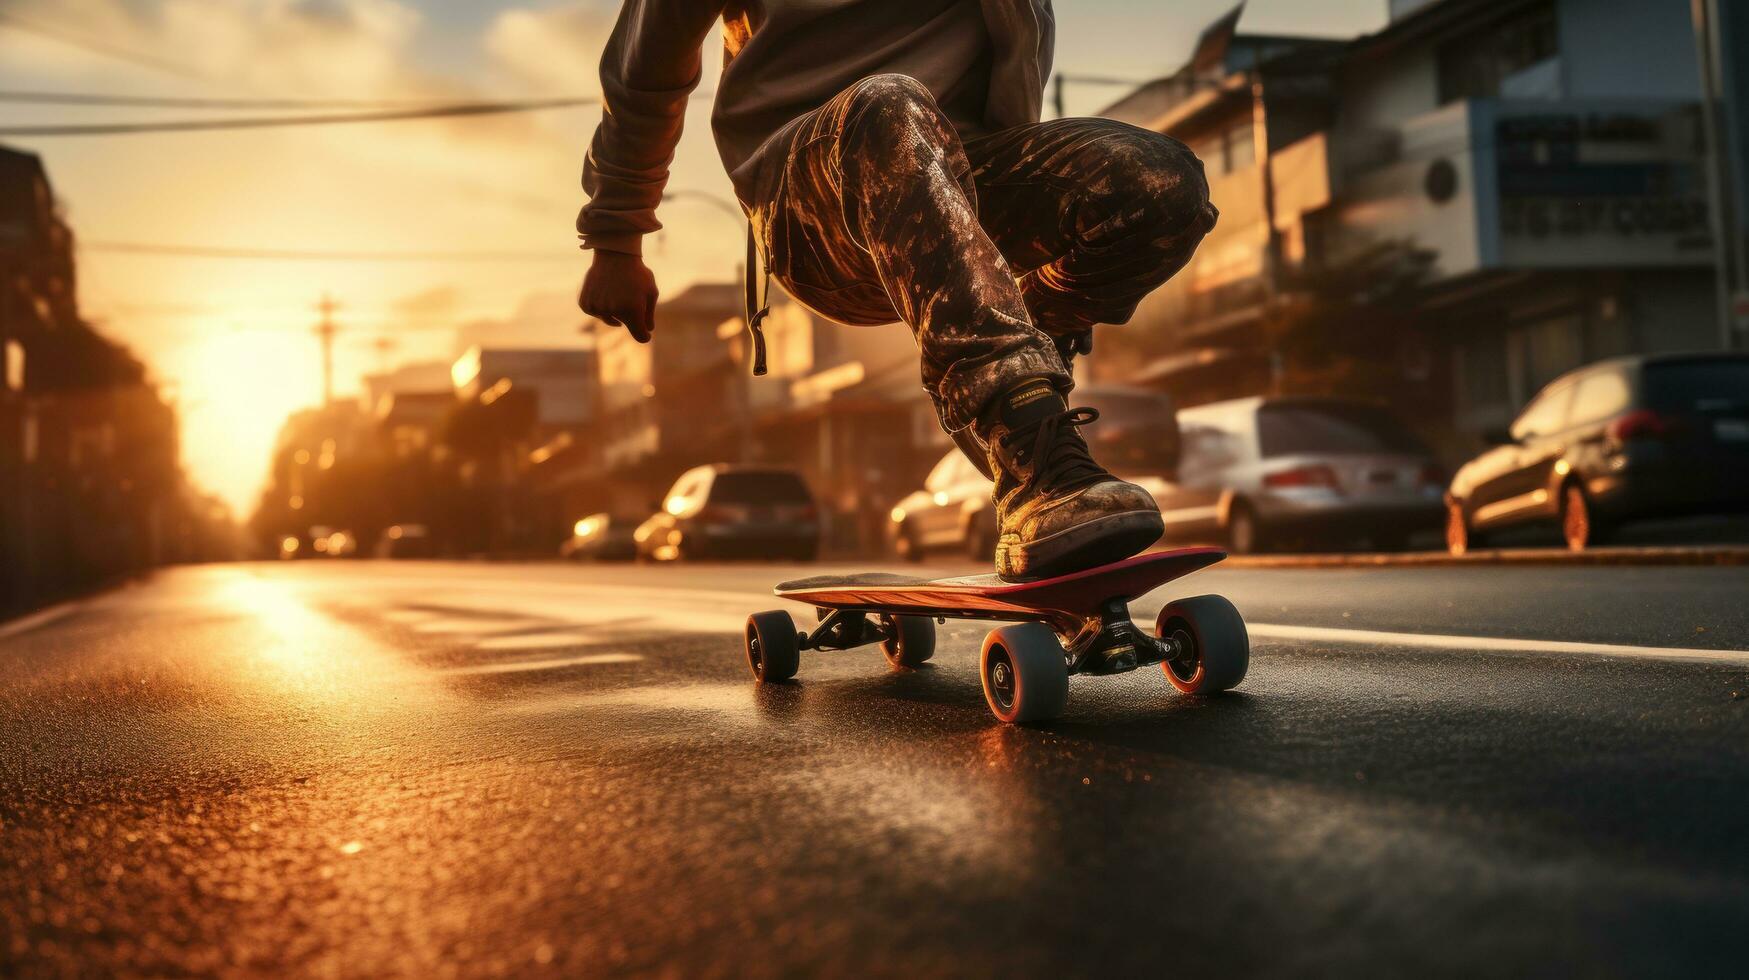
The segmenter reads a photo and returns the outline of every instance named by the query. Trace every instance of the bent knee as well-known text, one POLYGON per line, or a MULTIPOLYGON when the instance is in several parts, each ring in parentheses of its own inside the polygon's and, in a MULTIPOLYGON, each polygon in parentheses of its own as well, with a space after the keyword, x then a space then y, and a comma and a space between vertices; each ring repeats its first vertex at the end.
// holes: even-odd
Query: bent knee
POLYGON ((1205 233, 1213 227, 1219 213, 1211 203, 1202 161, 1182 142, 1164 134, 1126 125, 1122 130, 1112 133, 1106 141, 1114 166, 1110 189, 1127 203, 1140 203, 1151 217, 1179 232, 1205 233))
POLYGON ((852 86, 852 98, 857 104, 870 108, 906 108, 924 106, 932 110, 936 108, 936 101, 927 86, 911 76, 898 73, 885 73, 866 77, 852 86))

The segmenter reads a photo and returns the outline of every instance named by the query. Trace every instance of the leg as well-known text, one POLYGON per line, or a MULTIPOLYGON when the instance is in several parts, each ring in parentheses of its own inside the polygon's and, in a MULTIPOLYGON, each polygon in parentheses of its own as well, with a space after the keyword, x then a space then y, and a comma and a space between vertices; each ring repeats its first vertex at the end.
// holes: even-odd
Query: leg
POLYGON ((1068 350, 1089 350, 1089 331, 1095 323, 1126 323, 1143 297, 1182 269, 1217 219, 1200 162, 1179 140, 1106 118, 1072 118, 1018 127, 968 142, 966 148, 980 203, 980 219, 1020 277, 1021 289, 1034 323, 1068 350))
POLYGON ((898 76, 875 76, 854 86, 808 117, 792 135, 783 181, 766 225, 774 271, 796 297, 825 314, 857 322, 882 322, 893 312, 913 326, 922 354, 924 381, 947 431, 975 437, 959 444, 992 475, 1000 531, 995 559, 998 572, 1009 578, 1044 576, 1128 557, 1154 541, 1163 529, 1157 509, 1143 489, 1116 479, 1093 460, 1077 428, 1093 419, 1095 413, 1069 410, 1062 396, 1073 383, 1052 339, 1033 326, 1016 276, 980 221, 970 164, 954 129, 920 83, 898 76))
POLYGON ((968 177, 970 166, 955 131, 922 84, 902 75, 879 75, 858 83, 806 118, 794 136, 781 187, 767 223, 773 272, 798 299, 829 317, 865 323, 902 319, 913 327, 921 352, 923 381, 948 432, 960 431, 975 421, 998 395, 1029 379, 1044 378, 1065 391, 1072 382, 1051 340, 1032 325, 1018 284, 1003 255, 978 221, 975 189, 968 177))

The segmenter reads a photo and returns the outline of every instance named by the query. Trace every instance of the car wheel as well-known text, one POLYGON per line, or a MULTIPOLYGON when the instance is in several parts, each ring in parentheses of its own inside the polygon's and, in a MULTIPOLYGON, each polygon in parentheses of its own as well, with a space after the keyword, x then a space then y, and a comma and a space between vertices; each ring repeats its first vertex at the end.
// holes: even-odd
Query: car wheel
POLYGON ((1235 554, 1256 554, 1262 552, 1264 548, 1262 529, 1255 515, 1249 506, 1243 503, 1234 503, 1229 514, 1226 537, 1229 551, 1235 554))
POLYGON ((1560 520, 1562 537, 1568 550, 1574 552, 1581 552, 1600 543, 1603 537, 1603 529, 1592 506, 1582 488, 1576 483, 1567 483, 1562 490, 1560 520))
POLYGON ((1447 512, 1445 528, 1445 538, 1448 551, 1452 556, 1461 556, 1481 546, 1478 533, 1470 526, 1462 504, 1454 500, 1447 502, 1447 512))

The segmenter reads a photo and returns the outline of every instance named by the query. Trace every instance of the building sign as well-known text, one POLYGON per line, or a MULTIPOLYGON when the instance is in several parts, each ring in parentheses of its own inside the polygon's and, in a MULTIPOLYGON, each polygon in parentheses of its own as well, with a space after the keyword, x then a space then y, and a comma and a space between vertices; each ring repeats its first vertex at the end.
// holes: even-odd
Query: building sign
POLYGON ((1707 200, 1699 155, 1697 123, 1688 112, 1575 111, 1559 112, 1534 111, 1498 118, 1494 134, 1502 257, 1506 264, 1533 267, 1689 265, 1709 262, 1712 248, 1707 200))

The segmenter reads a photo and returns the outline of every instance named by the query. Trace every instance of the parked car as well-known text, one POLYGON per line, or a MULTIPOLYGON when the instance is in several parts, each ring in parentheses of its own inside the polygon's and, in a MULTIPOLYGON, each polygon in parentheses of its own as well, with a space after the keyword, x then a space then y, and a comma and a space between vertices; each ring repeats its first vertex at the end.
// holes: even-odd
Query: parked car
POLYGON ((374 550, 375 557, 382 559, 419 559, 436 557, 436 545, 427 527, 421 524, 396 524, 384 529, 379 535, 374 550))
POLYGON ((684 472, 664 498, 659 511, 641 524, 633 534, 638 557, 659 560, 748 557, 812 560, 817 553, 822 533, 818 510, 801 476, 791 469, 713 463, 684 472))
MULTIPOLYGON (((294 549, 291 557, 312 557, 323 556, 331 558, 353 557, 357 551, 357 539, 351 532, 334 528, 324 525, 316 525, 310 527, 303 540, 305 547, 294 549)), ((282 554, 287 546, 282 542, 282 554)))
POLYGON ((1696 354, 1613 358, 1578 369, 1551 381, 1525 408, 1506 432, 1492 435, 1498 444, 1457 470, 1447 496, 1447 545, 1457 555, 1477 546, 1482 535, 1505 528, 1538 524, 1557 526, 1567 547, 1576 551, 1598 543, 1623 522, 1640 518, 1749 511, 1749 354, 1696 354))
POLYGON ((634 519, 608 513, 596 513, 583 518, 574 523, 572 536, 562 543, 559 550, 560 557, 575 560, 625 561, 637 557, 637 547, 634 537, 638 522, 634 519))
MULTIPOLYGON (((921 561, 929 551, 961 551, 976 559, 988 560, 994 552, 997 531, 989 478, 957 448, 943 456, 925 479, 923 487, 902 499, 891 511, 889 532, 896 552, 905 559, 921 561)), ((1110 470, 1154 492, 1164 487, 1176 464, 1179 448, 1179 434, 1171 400, 1166 395, 1145 389, 1114 385, 1081 385, 1071 395, 1071 404, 1099 409, 1100 419, 1082 430, 1089 438, 1094 457, 1110 470)))
POLYGON ((1255 397, 1196 406, 1177 413, 1183 448, 1177 478, 1157 494, 1169 541, 1222 543, 1236 554, 1267 551, 1293 539, 1344 542, 1365 538, 1376 548, 1400 549, 1416 531, 1436 532, 1443 512, 1444 474, 1425 445, 1384 409, 1368 404, 1329 398, 1255 397))

